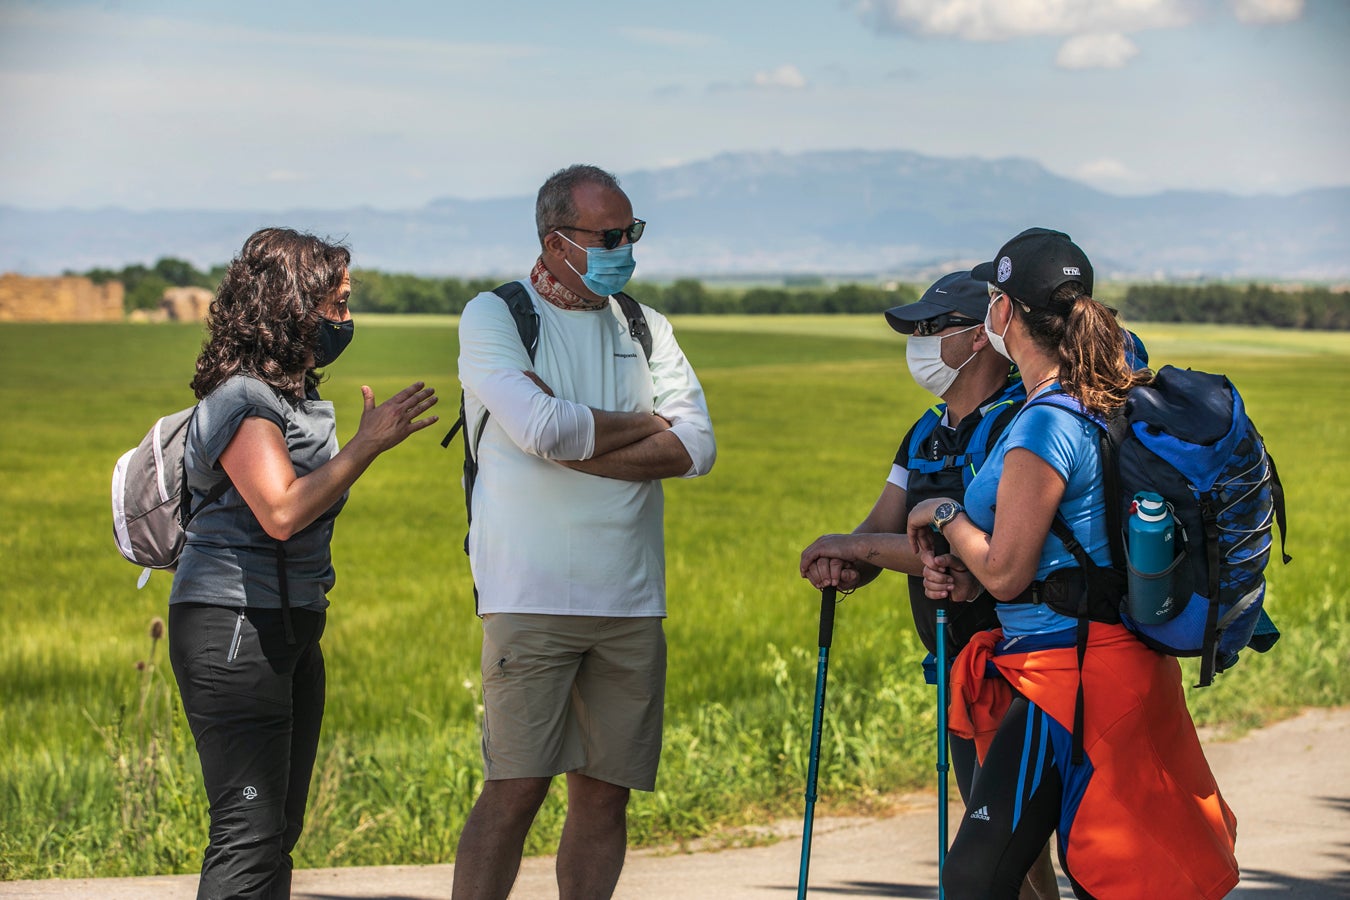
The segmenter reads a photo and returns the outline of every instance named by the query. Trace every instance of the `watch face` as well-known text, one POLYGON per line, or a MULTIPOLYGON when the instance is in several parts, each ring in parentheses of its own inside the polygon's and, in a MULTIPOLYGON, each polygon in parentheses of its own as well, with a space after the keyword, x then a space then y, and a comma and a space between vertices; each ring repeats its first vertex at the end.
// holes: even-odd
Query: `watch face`
POLYGON ((956 508, 955 504, 951 502, 944 502, 938 506, 935 512, 935 518, 939 521, 943 521, 953 516, 955 512, 956 508))

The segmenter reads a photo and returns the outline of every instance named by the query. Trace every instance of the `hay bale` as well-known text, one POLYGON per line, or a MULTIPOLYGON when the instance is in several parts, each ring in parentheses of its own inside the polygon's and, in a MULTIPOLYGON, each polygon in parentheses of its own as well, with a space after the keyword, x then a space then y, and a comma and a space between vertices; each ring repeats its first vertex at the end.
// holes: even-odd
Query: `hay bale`
POLYGON ((205 321, 211 301, 215 298, 213 292, 205 288, 192 286, 188 287, 172 287, 165 290, 161 300, 160 307, 168 320, 182 322, 205 321))
POLYGON ((88 278, 72 276, 56 277, 29 277, 11 273, 0 275, 0 321, 19 322, 96 322, 121 321, 124 316, 124 288, 120 281, 112 281, 98 286, 88 278))

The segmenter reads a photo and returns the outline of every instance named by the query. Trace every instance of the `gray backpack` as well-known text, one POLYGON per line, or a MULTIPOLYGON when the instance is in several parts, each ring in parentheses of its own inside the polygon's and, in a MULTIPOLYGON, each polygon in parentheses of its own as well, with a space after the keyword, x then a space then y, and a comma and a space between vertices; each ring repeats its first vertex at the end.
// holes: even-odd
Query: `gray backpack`
POLYGON ((153 569, 173 570, 181 554, 188 524, 199 511, 222 496, 231 487, 228 478, 215 485, 199 505, 192 509, 191 493, 186 486, 185 447, 189 428, 197 409, 196 405, 158 419, 137 447, 126 452, 118 459, 113 472, 111 489, 114 538, 121 554, 128 560, 144 568, 137 585, 143 587, 153 569))

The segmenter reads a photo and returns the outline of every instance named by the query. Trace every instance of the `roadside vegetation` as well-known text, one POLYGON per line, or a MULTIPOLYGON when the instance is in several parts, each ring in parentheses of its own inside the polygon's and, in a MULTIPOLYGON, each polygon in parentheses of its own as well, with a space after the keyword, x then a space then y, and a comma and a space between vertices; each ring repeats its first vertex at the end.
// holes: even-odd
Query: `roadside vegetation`
MULTIPOLYGON (((0 446, 0 559, 4 559, 5 639, 0 642, 0 879, 195 872, 206 840, 206 811, 196 759, 155 619, 165 617, 170 576, 158 572, 137 592, 135 567, 119 558, 111 538, 108 492, 112 464, 160 415, 191 404, 188 382, 203 332, 195 325, 9 325, 0 328, 0 402, 8 415, 0 446)), ((680 842, 801 813, 812 712, 819 596, 796 573, 799 550, 820 533, 851 529, 871 507, 906 426, 930 401, 906 375, 902 341, 875 315, 676 316, 676 329, 707 390, 719 441, 719 463, 708 478, 666 483, 670 667, 663 763, 656 793, 634 795, 630 839, 639 846, 680 842)), ((329 674, 328 710, 298 867, 448 862, 478 787, 478 627, 465 555, 460 444, 441 449, 439 425, 381 459, 359 484, 338 524, 334 547, 338 575, 325 645, 329 674)), ((1350 512, 1350 421, 1340 414, 1350 362, 1350 334, 1181 324, 1143 324, 1152 361, 1224 372, 1238 385, 1279 466, 1287 497, 1292 565, 1271 568, 1268 610, 1285 634, 1269 655, 1250 654, 1209 688, 1189 692, 1198 723, 1237 732, 1309 706, 1350 703, 1350 593, 1344 574, 1350 512)), ((903 581, 890 575, 842 601, 835 624, 817 811, 881 809, 893 793, 932 784, 934 693, 922 684, 903 581)), ((357 338, 322 390, 337 405, 340 439, 357 427, 362 383, 382 398, 416 378, 439 389, 444 425, 456 410, 456 319, 445 316, 378 316, 358 316, 357 338)), ((559 794, 546 803, 526 850, 543 853, 556 843, 563 809, 559 794)))

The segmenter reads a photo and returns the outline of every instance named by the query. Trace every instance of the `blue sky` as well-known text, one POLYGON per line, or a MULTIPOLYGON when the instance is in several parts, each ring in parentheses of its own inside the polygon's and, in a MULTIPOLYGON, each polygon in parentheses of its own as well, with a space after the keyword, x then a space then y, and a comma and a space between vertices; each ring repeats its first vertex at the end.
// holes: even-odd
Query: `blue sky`
POLYGON ((591 161, 621 173, 749 150, 904 149, 937 156, 1033 159, 1055 172, 1116 193, 1134 194, 1181 188, 1272 194, 1350 183, 1350 5, 1340 0, 715 0, 348 2, 128 0, 93 3, 0 1, 0 204, 37 208, 172 208, 417 207, 434 198, 530 194, 550 171, 572 162, 591 161))

